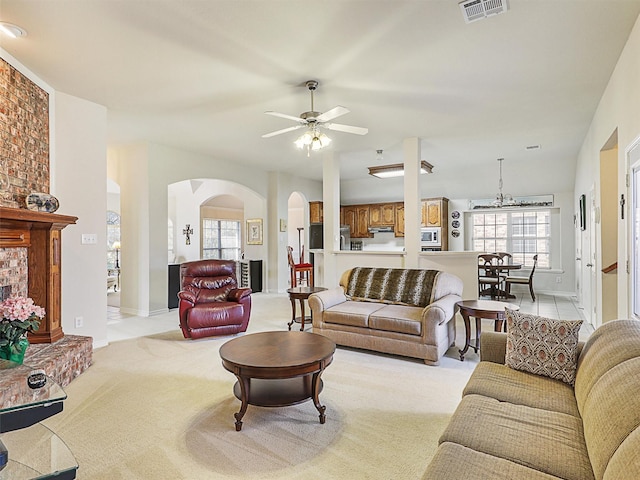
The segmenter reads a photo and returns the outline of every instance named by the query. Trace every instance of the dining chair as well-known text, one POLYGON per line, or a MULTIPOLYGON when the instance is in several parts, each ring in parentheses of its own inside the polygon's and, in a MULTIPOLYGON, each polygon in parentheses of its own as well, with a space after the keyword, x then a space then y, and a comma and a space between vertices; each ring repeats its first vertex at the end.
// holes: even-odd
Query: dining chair
POLYGON ((290 270, 290 279, 291 287, 297 287, 302 281, 303 276, 305 277, 307 286, 314 286, 313 273, 313 265, 310 263, 305 263, 301 262, 297 264, 294 262, 293 255, 293 247, 287 246, 288 261, 290 270))
POLYGON ((535 301, 535 295, 533 287, 533 278, 534 274, 537 264, 538 258, 537 254, 533 256, 534 263, 531 271, 529 277, 507 276, 505 280, 507 294, 511 293, 510 292, 510 288, 512 284, 522 284, 527 285, 528 283, 532 301, 536 302, 535 301))
POLYGON ((496 299, 500 298, 500 293, 505 291, 501 287, 507 277, 499 274, 499 266, 502 262, 500 256, 496 254, 482 254, 478 256, 478 278, 479 296, 482 296, 487 289, 489 289, 491 298, 496 299))
POLYGON ((494 254, 499 256, 500 258, 500 262, 498 262, 502 264, 507 263, 512 263, 512 254, 511 254, 507 252, 495 252, 494 254))

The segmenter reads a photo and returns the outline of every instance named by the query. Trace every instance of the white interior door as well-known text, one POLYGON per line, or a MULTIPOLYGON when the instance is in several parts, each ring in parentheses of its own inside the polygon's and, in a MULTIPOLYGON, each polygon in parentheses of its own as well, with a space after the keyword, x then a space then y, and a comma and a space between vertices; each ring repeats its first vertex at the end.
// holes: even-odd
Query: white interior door
POLYGON ((640 139, 629 152, 628 157, 631 173, 631 224, 630 241, 631 259, 630 263, 631 279, 631 308, 634 318, 640 319, 640 139))
MULTIPOLYGON (((596 195, 595 186, 592 187, 589 193, 588 203, 589 207, 588 222, 588 256, 586 256, 588 263, 586 263, 588 278, 588 301, 590 308, 586 320, 596 328, 600 325, 600 320, 598 317, 597 286, 597 279, 596 274, 598 266, 597 260, 596 239, 596 227, 598 210, 596 203, 596 195)), ((587 313, 585 308, 585 315, 587 313)))

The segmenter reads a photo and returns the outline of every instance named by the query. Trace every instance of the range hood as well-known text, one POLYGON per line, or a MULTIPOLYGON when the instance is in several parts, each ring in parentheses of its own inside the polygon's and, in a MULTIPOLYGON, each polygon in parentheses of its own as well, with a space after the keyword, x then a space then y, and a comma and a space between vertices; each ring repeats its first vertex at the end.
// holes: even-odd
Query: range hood
POLYGON ((394 232, 394 230, 393 226, 383 226, 379 227, 369 227, 368 229, 369 233, 377 233, 394 232))

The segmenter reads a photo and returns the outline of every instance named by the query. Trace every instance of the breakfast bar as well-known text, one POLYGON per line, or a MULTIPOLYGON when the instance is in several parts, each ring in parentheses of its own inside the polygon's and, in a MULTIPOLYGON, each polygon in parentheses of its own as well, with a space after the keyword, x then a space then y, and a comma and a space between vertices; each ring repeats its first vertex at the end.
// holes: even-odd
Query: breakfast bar
MULTIPOLYGON (((316 284, 330 288, 338 285, 340 275, 345 271, 358 266, 390 268, 407 268, 407 251, 389 250, 374 251, 368 250, 360 251, 340 250, 329 253, 322 250, 312 250, 314 258, 316 284), (329 278, 326 274, 324 266, 324 257, 329 254, 334 256, 335 273, 333 278, 329 278)), ((463 280, 464 286, 463 299, 477 298, 478 293, 477 272, 477 261, 478 251, 441 251, 439 252, 418 252, 418 263, 415 268, 439 270, 454 274, 463 280)))

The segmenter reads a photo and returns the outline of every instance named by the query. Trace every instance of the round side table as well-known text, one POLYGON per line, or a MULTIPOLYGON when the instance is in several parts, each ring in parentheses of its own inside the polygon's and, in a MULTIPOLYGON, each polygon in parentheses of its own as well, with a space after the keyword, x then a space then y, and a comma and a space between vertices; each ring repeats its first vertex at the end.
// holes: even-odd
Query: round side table
POLYGON ((300 330, 303 331, 305 326, 305 320, 311 320, 311 317, 305 317, 305 306, 304 302, 308 299, 311 294, 323 291, 328 289, 321 287, 311 287, 303 286, 301 287, 294 287, 287 290, 292 306, 292 318, 288 325, 288 329, 291 330, 293 324, 297 322, 301 324, 300 330), (295 301, 299 299, 301 311, 301 316, 297 318, 296 306, 295 301))
POLYGON ((479 349, 479 342, 481 331, 481 319, 492 319, 495 321, 494 330, 498 332, 502 331, 505 317, 505 307, 514 310, 519 310, 519 306, 510 303, 488 300, 464 300, 456 303, 459 308, 465 324, 465 345, 463 349, 459 351, 461 361, 464 361, 464 356, 471 346, 476 354, 479 349), (470 336, 471 331, 470 318, 475 317, 476 334, 475 339, 475 343, 471 343, 470 336))

